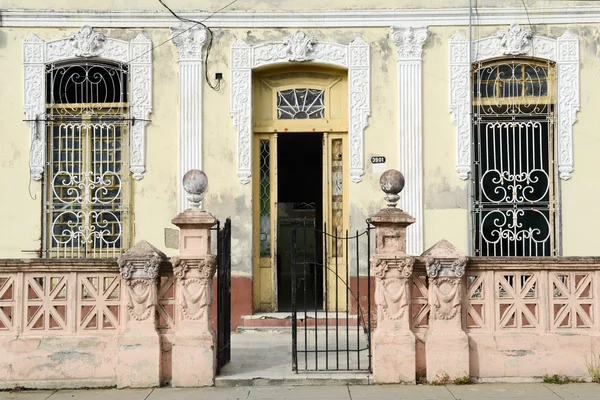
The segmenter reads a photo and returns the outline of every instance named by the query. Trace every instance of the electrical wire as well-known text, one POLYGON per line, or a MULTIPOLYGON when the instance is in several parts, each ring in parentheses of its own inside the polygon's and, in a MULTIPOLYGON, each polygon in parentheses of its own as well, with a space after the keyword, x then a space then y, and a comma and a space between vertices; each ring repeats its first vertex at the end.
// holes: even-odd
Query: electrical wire
POLYGON ((524 0, 521 0, 521 1, 526 12, 526 14, 529 24, 531 30, 533 33, 533 27, 530 19, 529 12, 524 0))
MULTIPOLYGON (((161 0, 158 1, 176 18, 182 21, 193 23, 194 25, 174 35, 168 39, 152 47, 147 51, 127 61, 125 64, 129 67, 131 62, 138 59, 151 52, 155 49, 162 46, 167 43, 171 42, 173 39, 182 35, 199 25, 203 26, 209 33, 209 42, 204 60, 205 79, 211 88, 216 91, 220 90, 220 80, 218 80, 217 84, 213 86, 208 75, 208 60, 213 42, 213 33, 211 29, 203 23, 215 15, 236 3, 239 0, 234 0, 217 10, 213 12, 202 20, 198 21, 193 20, 179 16, 173 11, 161 0)), ((71 82, 64 92, 60 99, 60 101, 64 100, 64 97, 68 88, 75 83, 71 82)))
POLYGON ((214 35, 212 31, 204 22, 219 12, 232 5, 239 0, 234 0, 224 6, 207 17, 203 21, 198 21, 183 17, 180 16, 165 4, 163 0, 158 0, 160 4, 168 10, 174 17, 183 22, 193 23, 194 25, 186 30, 179 34, 182 34, 188 31, 194 27, 198 25, 202 26, 209 34, 209 40, 206 51, 206 54, 204 58, 204 65, 205 79, 210 88, 216 91, 220 91, 220 80, 217 80, 217 84, 213 85, 210 80, 208 73, 208 61, 210 53, 212 48, 214 35))

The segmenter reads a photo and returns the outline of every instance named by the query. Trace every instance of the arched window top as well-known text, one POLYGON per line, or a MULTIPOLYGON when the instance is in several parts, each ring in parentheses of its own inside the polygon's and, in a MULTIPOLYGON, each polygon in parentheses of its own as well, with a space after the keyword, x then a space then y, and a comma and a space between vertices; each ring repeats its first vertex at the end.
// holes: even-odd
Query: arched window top
POLYGON ((128 99, 128 66, 124 64, 112 64, 100 62, 87 62, 56 64, 48 64, 46 68, 46 101, 49 107, 58 104, 113 103, 126 103, 128 99))
POLYGON ((529 114, 547 114, 550 110, 550 106, 555 103, 555 62, 531 59, 506 58, 490 61, 473 63, 473 96, 474 106, 478 107, 477 114, 504 114, 515 115, 524 113, 529 114))

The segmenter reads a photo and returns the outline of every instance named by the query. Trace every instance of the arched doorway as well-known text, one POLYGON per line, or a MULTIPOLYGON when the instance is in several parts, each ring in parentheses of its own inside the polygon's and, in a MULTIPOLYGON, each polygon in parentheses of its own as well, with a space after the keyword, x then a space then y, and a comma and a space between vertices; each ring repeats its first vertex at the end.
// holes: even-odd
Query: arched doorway
MULTIPOLYGON (((321 229, 325 225, 328 231, 341 234, 348 226, 347 197, 348 156, 347 152, 348 114, 348 82, 346 70, 314 65, 287 65, 283 68, 266 68, 255 71, 253 78, 253 142, 253 235, 254 309, 258 311, 289 311, 291 307, 291 231, 295 224, 302 223, 321 229)), ((313 249, 315 265, 307 271, 307 282, 314 287, 306 293, 316 293, 310 298, 298 298, 323 308, 324 270, 314 266, 337 262, 342 265, 343 249, 334 249, 324 256, 320 242, 311 238, 299 238, 305 241, 304 246, 313 249)))

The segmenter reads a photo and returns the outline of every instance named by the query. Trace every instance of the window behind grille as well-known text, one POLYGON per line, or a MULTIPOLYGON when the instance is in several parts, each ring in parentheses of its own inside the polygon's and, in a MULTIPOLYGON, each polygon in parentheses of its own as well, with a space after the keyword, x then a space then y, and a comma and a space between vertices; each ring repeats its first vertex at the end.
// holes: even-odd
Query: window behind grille
POLYGON ((473 246, 475 256, 556 256, 555 226, 555 183, 553 142, 555 115, 555 68, 553 63, 511 59, 475 64, 473 73, 474 93, 473 136, 474 149, 473 184, 473 246))
POLYGON ((129 185, 127 160, 128 150, 128 95, 127 91, 128 73, 127 66, 90 62, 76 64, 48 65, 46 73, 47 107, 47 166, 45 176, 45 221, 44 250, 47 257, 83 258, 94 257, 116 257, 129 246, 129 185))

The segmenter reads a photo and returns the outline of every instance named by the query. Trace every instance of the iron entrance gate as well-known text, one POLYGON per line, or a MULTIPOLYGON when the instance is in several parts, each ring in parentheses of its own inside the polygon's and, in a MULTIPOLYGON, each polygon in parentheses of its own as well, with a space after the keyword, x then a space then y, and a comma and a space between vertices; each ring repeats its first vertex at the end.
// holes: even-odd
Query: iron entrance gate
POLYGON ((326 225, 323 231, 299 222, 292 232, 291 274, 292 284, 292 362, 294 371, 371 371, 371 296, 369 259, 371 244, 370 225, 361 233, 357 232, 353 235, 327 232, 326 225), (322 276, 322 285, 317 283, 318 276, 322 276))
POLYGON ((228 217, 222 229, 219 222, 217 225, 217 373, 219 373, 220 369, 230 361, 231 357, 231 258, 231 222, 228 217))

